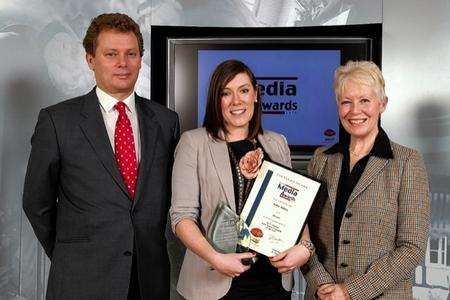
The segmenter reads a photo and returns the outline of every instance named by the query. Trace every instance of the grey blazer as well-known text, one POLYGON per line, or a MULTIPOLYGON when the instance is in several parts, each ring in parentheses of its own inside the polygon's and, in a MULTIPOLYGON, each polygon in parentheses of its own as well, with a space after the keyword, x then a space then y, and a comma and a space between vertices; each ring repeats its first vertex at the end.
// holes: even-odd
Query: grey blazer
POLYGON ((32 147, 24 187, 23 206, 37 237, 51 261, 47 293, 47 299, 96 299, 127 299, 134 248, 137 258, 137 266, 142 296, 146 299, 167 299, 169 295, 169 263, 164 233, 169 206, 170 180, 173 152, 179 136, 179 128, 177 115, 163 106, 137 96, 135 99, 140 131, 142 160, 139 165, 137 188, 135 199, 131 201, 119 171, 107 133, 95 90, 86 95, 69 100, 41 110, 32 141, 32 147))
MULTIPOLYGON (((196 222, 203 233, 207 232, 212 215, 219 201, 226 201, 231 208, 235 211, 235 201, 232 174, 227 147, 225 141, 216 141, 208 134, 204 128, 200 128, 183 133, 175 152, 175 160, 172 178, 172 205, 170 211, 173 230, 180 220, 188 218, 196 222)), ((211 269, 206 261, 187 249, 181 270, 177 288, 181 295, 188 299, 219 299, 227 293, 231 285, 232 278, 211 269)), ((265 130, 263 135, 258 136, 259 141, 269 155, 271 159, 286 166, 291 166, 290 153, 286 140, 282 135, 265 130)), ((282 283, 286 290, 292 290, 292 273, 283 274, 282 283)))
POLYGON ((395 143, 391 142, 394 159, 386 159, 373 156, 369 160, 363 173, 348 200, 347 208, 340 229, 340 246, 336 261, 334 250, 334 209, 343 156, 339 153, 326 155, 323 148, 318 149, 309 165, 309 174, 325 182, 327 187, 313 205, 308 222, 311 238, 316 247, 316 253, 302 270, 307 282, 306 299, 313 299, 318 286, 328 282, 345 283, 352 299, 412 299, 412 289, 411 278, 413 270, 423 259, 425 253, 428 235, 430 207, 428 180, 423 160, 418 152, 395 143))

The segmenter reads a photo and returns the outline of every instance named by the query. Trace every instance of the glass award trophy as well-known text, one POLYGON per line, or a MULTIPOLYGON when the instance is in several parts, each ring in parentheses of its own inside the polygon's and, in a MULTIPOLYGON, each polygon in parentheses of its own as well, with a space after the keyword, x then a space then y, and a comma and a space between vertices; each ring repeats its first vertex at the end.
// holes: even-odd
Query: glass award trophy
MULTIPOLYGON (((250 233, 244 221, 224 202, 220 202, 216 208, 212 218, 210 224, 207 234, 207 239, 216 251, 224 254, 231 253, 240 253, 249 251, 250 241, 250 233)), ((251 264, 255 262, 257 257, 254 258, 243 260, 243 264, 251 264)))

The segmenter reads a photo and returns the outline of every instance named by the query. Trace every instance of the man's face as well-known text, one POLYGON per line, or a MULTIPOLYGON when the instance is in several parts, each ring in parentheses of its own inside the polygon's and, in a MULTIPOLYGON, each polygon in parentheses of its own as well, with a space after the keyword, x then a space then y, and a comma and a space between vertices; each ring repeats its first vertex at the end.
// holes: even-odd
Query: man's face
POLYGON ((86 53, 86 60, 91 70, 93 70, 98 87, 107 93, 119 100, 123 100, 133 92, 138 76, 141 65, 141 58, 139 50, 138 40, 133 32, 122 32, 114 30, 105 30, 100 33, 96 42, 95 56, 86 53))

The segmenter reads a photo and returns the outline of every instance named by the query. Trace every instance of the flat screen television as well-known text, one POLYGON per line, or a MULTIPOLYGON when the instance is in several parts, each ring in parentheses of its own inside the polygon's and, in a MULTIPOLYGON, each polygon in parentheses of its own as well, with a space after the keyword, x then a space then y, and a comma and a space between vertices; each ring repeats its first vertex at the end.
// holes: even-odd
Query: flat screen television
POLYGON ((333 87, 333 73, 336 68, 350 59, 357 60, 372 60, 380 65, 381 61, 381 24, 370 25, 289 28, 214 28, 153 26, 152 31, 151 89, 153 100, 157 100, 179 113, 182 131, 202 126, 210 77, 216 66, 226 59, 239 59, 250 67, 257 78, 262 97, 263 119, 263 128, 285 134, 293 156, 308 157, 319 146, 335 144, 339 139, 340 129, 333 87))

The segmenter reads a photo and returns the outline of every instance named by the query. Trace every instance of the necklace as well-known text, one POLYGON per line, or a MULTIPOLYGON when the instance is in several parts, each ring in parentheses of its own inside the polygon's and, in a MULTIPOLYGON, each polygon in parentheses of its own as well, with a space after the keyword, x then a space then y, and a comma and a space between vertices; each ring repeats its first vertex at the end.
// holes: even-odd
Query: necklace
MULTIPOLYGON (((238 199, 237 203, 236 212, 239 215, 241 212, 251 189, 254 180, 249 180, 244 177, 240 169, 238 160, 237 159, 229 143, 227 143, 228 152, 229 152, 232 163, 237 175, 238 191, 238 199)), ((256 141, 251 141, 255 150, 256 147, 256 141)))
POLYGON ((355 151, 350 148, 349 147, 349 151, 350 153, 358 158, 362 156, 364 154, 359 154, 355 152, 355 151))
POLYGON ((369 153, 370 152, 366 152, 364 151, 360 153, 357 153, 349 147, 349 150, 350 154, 351 154, 357 158, 359 159, 359 158, 363 157, 369 153))

